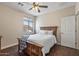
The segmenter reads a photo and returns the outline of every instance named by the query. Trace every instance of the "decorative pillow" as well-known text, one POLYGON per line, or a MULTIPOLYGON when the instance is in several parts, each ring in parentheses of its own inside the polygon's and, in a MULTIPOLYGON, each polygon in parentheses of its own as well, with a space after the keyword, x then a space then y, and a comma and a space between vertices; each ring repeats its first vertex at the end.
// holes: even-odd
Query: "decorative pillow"
POLYGON ((48 31, 48 35, 53 35, 53 29, 52 31, 48 31))
POLYGON ((49 33, 45 30, 40 30, 39 34, 46 34, 49 33))
POLYGON ((53 31, 45 30, 40 30, 39 34, 51 35, 53 35, 53 31))

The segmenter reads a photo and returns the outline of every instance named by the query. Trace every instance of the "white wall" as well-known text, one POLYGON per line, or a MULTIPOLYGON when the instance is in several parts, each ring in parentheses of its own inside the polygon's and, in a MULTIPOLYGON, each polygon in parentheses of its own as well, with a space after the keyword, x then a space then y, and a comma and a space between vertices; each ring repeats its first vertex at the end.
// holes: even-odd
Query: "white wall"
POLYGON ((58 34, 57 32, 58 37, 57 38, 58 44, 60 44, 61 36, 60 28, 61 20, 62 17, 73 15, 75 14, 75 6, 71 6, 73 7, 68 7, 63 9, 52 12, 42 15, 37 17, 36 22, 36 29, 38 33, 41 26, 58 26, 58 34))
POLYGON ((23 27, 23 18, 26 16, 28 16, 32 18, 32 19, 36 18, 34 16, 25 14, 16 10, 14 10, 8 7, 1 5, 0 6, 0 35, 4 36, 3 37, 1 43, 1 47, 2 49, 10 46, 18 44, 17 43, 17 39, 16 38, 20 37, 22 35, 23 27))

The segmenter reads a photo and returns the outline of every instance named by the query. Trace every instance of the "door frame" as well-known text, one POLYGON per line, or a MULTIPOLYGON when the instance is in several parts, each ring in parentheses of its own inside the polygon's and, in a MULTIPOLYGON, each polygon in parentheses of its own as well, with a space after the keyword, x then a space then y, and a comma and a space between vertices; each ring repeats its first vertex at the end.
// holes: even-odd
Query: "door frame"
POLYGON ((79 15, 79 10, 75 15, 75 23, 76 21, 75 26, 76 26, 75 29, 75 45, 76 49, 79 49, 77 46, 78 44, 77 39, 78 41, 77 36, 77 31, 78 33, 77 26, 77 22, 78 22, 77 18, 79 15))

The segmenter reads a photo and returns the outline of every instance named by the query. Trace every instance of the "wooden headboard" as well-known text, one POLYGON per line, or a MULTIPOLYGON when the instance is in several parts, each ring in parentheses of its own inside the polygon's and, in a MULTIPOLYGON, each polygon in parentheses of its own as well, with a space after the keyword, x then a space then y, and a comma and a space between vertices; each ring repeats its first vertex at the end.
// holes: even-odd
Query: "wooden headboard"
POLYGON ((49 26, 45 27, 40 27, 40 30, 53 30, 53 36, 54 34, 57 38, 57 26, 49 26))

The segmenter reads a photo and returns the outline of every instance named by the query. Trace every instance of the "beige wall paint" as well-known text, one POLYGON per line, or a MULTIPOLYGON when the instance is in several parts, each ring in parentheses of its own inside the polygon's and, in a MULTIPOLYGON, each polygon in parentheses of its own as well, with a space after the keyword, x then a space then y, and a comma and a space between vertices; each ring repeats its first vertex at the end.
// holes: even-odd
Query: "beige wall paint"
POLYGON ((75 6, 71 6, 73 7, 68 7, 61 10, 57 10, 57 11, 45 14, 37 17, 36 22, 36 29, 38 33, 41 26, 58 26, 58 34, 57 32, 58 37, 57 38, 58 44, 60 44, 61 35, 60 32, 61 34, 60 30, 60 26, 62 17, 71 16, 69 15, 74 15, 75 13, 75 6))
POLYGON ((3 48, 13 45, 17 44, 17 39, 16 38, 20 37, 22 34, 23 28, 22 30, 23 26, 23 18, 28 16, 32 18, 34 21, 35 17, 34 16, 26 14, 16 10, 14 10, 10 8, 3 5, 0 5, 0 35, 4 36, 3 37, 1 43, 1 47, 3 48))

